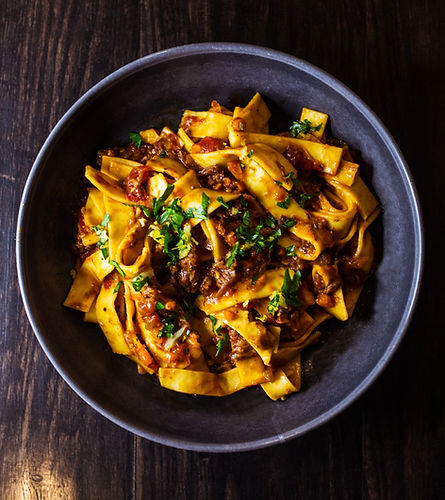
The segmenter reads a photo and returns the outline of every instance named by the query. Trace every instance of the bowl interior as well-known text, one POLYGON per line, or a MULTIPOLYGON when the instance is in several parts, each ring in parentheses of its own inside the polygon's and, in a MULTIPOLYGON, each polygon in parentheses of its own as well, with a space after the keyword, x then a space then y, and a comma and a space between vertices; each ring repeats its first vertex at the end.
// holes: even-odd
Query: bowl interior
POLYGON ((215 51, 206 45, 194 49, 169 51, 137 61, 102 82, 70 110, 47 141, 30 176, 23 201, 18 236, 19 271, 25 303, 34 328, 47 354, 65 379, 85 400, 114 421, 138 434, 163 443, 191 449, 214 450, 239 450, 264 446, 299 434, 321 423, 337 412, 363 390, 381 369, 402 336, 413 303, 419 276, 421 245, 419 216, 410 181, 396 148, 370 112, 346 89, 323 73, 298 60, 259 49, 237 50, 233 47, 215 51), (69 271, 73 264, 71 249, 75 225, 74 214, 85 191, 83 180, 84 164, 94 162, 96 149, 110 145, 129 144, 128 132, 150 127, 177 126, 184 108, 205 109, 214 98, 229 107, 246 104, 255 91, 262 93, 272 112, 271 131, 281 132, 298 116, 302 105, 329 113, 332 135, 344 140, 361 153, 361 173, 376 194, 385 210, 373 229, 380 260, 376 273, 367 284, 352 318, 345 323, 334 320, 322 324, 322 342, 304 353, 303 390, 282 402, 271 402, 260 388, 252 388, 225 398, 189 396, 162 389, 154 377, 137 375, 134 363, 111 352, 99 328, 82 322, 82 315, 61 306, 71 283, 69 271))

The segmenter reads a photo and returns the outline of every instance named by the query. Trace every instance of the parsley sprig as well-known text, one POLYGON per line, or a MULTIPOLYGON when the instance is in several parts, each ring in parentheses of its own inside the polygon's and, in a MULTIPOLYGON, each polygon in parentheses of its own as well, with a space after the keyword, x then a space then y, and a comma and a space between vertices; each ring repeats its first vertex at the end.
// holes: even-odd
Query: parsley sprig
POLYGON ((150 236, 163 246, 163 251, 169 258, 169 265, 177 262, 178 260, 186 257, 192 248, 192 243, 197 244, 191 234, 191 226, 185 222, 189 219, 194 218, 201 220, 208 219, 208 210, 210 203, 210 199, 204 191, 202 194, 201 205, 195 208, 189 208, 186 213, 181 207, 179 198, 175 198, 169 205, 165 206, 166 201, 173 191, 175 185, 169 185, 161 196, 153 199, 153 213, 156 223, 151 226, 150 236))
POLYGON ((296 270, 292 279, 290 276, 289 269, 286 269, 281 289, 274 292, 270 297, 270 299, 267 305, 267 310, 270 315, 275 316, 280 307, 298 307, 300 304, 298 293, 301 281, 301 275, 300 271, 296 270))
POLYGON ((246 251, 253 248, 256 253, 260 253, 266 249, 272 250, 276 244, 280 236, 282 236, 282 229, 288 229, 297 223, 294 219, 286 219, 280 224, 273 216, 269 215, 259 221, 253 230, 250 224, 251 216, 250 211, 247 210, 243 213, 241 225, 235 229, 237 239, 231 251, 228 255, 226 264, 229 269, 237 256, 245 257, 246 251), (268 228, 274 231, 264 234, 263 228, 268 228))
POLYGON ((129 132, 129 136, 131 140, 133 145, 134 145, 138 148, 140 147, 142 142, 142 138, 140 134, 135 132, 129 132))
POLYGON ((229 336, 226 332, 217 342, 217 349, 215 354, 216 358, 220 353, 225 351, 229 343, 229 336))
POLYGON ((108 243, 107 226, 110 220, 110 217, 108 213, 106 213, 101 223, 100 224, 91 226, 91 230, 95 232, 99 239, 97 243, 98 248, 100 249, 104 259, 108 259, 109 255, 107 241, 108 243))
POLYGON ((313 126, 310 120, 306 119, 301 121, 299 120, 293 122, 289 129, 289 133, 290 133, 292 137, 297 137, 302 134, 306 134, 310 132, 319 131, 321 128, 322 124, 316 125, 318 126, 313 126))
POLYGON ((171 316, 164 318, 161 320, 163 324, 163 325, 156 337, 160 338, 163 337, 172 338, 174 334, 175 325, 174 324, 174 316, 171 316))
POLYGON ((101 223, 97 225, 91 226, 91 230, 96 232, 99 239, 97 245, 101 252, 104 259, 108 261, 117 271, 124 279, 125 274, 118 263, 114 260, 110 259, 109 255, 108 246, 108 241, 107 226, 110 221, 110 214, 106 213, 101 223))

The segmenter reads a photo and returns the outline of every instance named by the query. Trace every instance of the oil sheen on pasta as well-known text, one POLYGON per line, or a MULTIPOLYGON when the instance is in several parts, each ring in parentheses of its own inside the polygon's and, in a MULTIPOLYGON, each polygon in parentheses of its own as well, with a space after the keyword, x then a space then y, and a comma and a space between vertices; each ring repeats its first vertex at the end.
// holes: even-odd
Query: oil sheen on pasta
POLYGON ((78 217, 77 260, 73 283, 64 304, 83 312, 85 321, 98 323, 113 351, 136 362, 140 373, 156 374, 163 387, 185 393, 215 396, 227 395, 249 386, 259 385, 272 400, 282 399, 301 388, 301 351, 319 340, 319 324, 332 316, 344 322, 352 313, 364 283, 372 271, 374 248, 368 228, 379 213, 378 203, 359 175, 359 167, 346 143, 325 137, 328 114, 305 108, 286 133, 269 135, 269 111, 261 96, 257 93, 245 107, 229 110, 214 100, 208 111, 185 111, 176 133, 165 126, 161 131, 150 129, 130 134, 132 142, 128 147, 113 147, 97 152, 97 167, 87 166, 84 173, 89 182, 88 195, 78 217))

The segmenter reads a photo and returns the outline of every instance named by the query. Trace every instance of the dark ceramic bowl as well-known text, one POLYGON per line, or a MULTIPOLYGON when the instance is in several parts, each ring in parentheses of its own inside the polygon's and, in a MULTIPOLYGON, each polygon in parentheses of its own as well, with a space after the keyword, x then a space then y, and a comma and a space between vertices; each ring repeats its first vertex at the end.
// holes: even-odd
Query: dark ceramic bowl
POLYGON ((37 337, 48 357, 65 380, 84 400, 109 419, 132 432, 157 442, 181 448, 208 451, 241 451, 268 446, 300 435, 324 423, 336 415, 364 392, 388 363, 408 326, 418 294, 423 258, 422 227, 418 201, 410 174, 398 147, 377 117, 361 100, 342 84, 321 70, 299 59, 267 49, 246 45, 221 43, 184 46, 153 54, 131 63, 101 81, 73 105, 50 134, 34 163, 23 194, 17 230, 17 257, 20 286, 27 313, 37 337), (304 105, 329 113, 332 135, 344 140, 361 153, 361 170, 364 178, 373 188, 385 211, 373 228, 380 260, 376 273, 368 282, 352 318, 345 323, 332 320, 322 325, 322 342, 304 353, 303 389, 283 402, 272 402, 260 388, 251 388, 223 398, 184 395, 162 389, 155 377, 138 375, 134 364, 125 358, 112 354, 98 326, 83 323, 81 314, 61 306, 71 283, 69 272, 73 264, 71 249, 75 224, 73 213, 83 192, 82 181, 85 163, 94 161, 96 149, 107 145, 128 144, 128 131, 167 124, 175 128, 184 108, 204 109, 213 98, 230 107, 246 104, 256 90, 263 94, 272 112, 272 131, 286 129, 304 105))

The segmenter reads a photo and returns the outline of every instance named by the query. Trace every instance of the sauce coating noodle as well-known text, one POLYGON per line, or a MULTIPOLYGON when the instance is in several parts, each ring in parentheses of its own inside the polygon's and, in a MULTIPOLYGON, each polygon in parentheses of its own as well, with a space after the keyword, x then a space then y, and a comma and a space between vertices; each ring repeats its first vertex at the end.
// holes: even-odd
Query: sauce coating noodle
POLYGON ((372 269, 375 249, 368 229, 379 213, 378 203, 361 178, 349 146, 337 140, 326 140, 325 129, 329 115, 306 107, 285 134, 269 135, 270 112, 258 92, 245 107, 229 110, 213 100, 209 111, 184 111, 177 134, 165 126, 161 131, 150 129, 130 134, 133 143, 126 147, 114 147, 98 151, 98 168, 86 165, 85 176, 92 185, 78 218, 78 232, 75 247, 78 256, 74 280, 64 305, 83 312, 85 321, 98 323, 114 353, 125 355, 137 364, 140 373, 157 374, 162 387, 185 393, 218 396, 228 395, 248 386, 260 385, 272 400, 283 399, 301 387, 301 351, 320 339, 319 323, 333 317, 344 322, 351 316, 363 286, 372 269))

